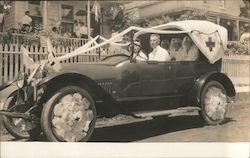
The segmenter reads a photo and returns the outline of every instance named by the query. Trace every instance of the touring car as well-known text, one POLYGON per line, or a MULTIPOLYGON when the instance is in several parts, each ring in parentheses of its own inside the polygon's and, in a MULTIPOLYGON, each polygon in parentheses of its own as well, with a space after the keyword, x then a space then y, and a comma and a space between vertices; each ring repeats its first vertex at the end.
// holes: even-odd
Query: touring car
MULTIPOLYGON (((231 81, 225 74, 221 72, 222 58, 227 40, 227 32, 225 28, 207 21, 199 21, 192 20, 186 21, 173 22, 149 28, 139 28, 133 27, 117 35, 119 38, 135 28, 130 42, 126 47, 129 53, 112 55, 94 63, 61 63, 61 68, 59 72, 48 73, 45 66, 41 64, 34 70, 33 76, 20 75, 19 79, 5 84, 1 86, 1 90, 13 84, 18 87, 7 99, 1 112, 6 129, 14 136, 18 138, 34 137, 42 132, 45 134, 49 141, 71 141, 76 142, 89 140, 95 128, 96 121, 98 117, 112 117, 118 114, 124 114, 136 117, 143 117, 165 115, 169 115, 177 111, 181 111, 197 110, 206 124, 215 125, 222 123, 225 119, 228 106, 228 98, 235 96, 235 90, 231 81), (170 41, 177 38, 181 39, 185 36, 190 37, 195 45, 198 49, 198 58, 192 61, 188 60, 154 61, 148 59, 148 55, 151 50, 149 43, 149 38, 152 33, 160 35, 161 41, 166 40, 170 41), (137 60, 141 52, 145 54, 146 58, 137 60), (139 38, 141 45, 135 43, 139 38), (134 49, 138 47, 141 49, 134 49)), ((106 44, 112 45, 117 43, 113 42, 116 36, 95 46, 80 48, 70 56, 83 53, 100 47, 106 44)), ((171 56, 172 51, 168 50, 171 56)))

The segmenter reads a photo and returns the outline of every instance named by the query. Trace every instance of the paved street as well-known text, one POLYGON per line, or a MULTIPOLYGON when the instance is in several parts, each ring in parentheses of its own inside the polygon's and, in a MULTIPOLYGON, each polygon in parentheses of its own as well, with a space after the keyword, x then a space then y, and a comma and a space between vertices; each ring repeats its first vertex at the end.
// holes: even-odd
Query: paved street
MULTIPOLYGON (((226 122, 224 124, 216 126, 204 126, 202 121, 199 117, 197 113, 184 114, 180 116, 170 117, 161 117, 152 119, 144 120, 138 120, 132 121, 133 123, 124 122, 119 125, 112 125, 97 127, 92 137, 91 141, 103 142, 249 142, 250 140, 250 121, 250 108, 249 103, 243 103, 242 100, 240 104, 232 104, 229 109, 226 122)), ((2 132, 1 137, 1 141, 17 141, 11 136, 2 132)), ((47 140, 43 137, 37 141, 45 141, 47 140)), ((20 141, 29 141, 27 140, 17 140, 20 141)), ((113 118, 110 122, 115 121, 113 118)))

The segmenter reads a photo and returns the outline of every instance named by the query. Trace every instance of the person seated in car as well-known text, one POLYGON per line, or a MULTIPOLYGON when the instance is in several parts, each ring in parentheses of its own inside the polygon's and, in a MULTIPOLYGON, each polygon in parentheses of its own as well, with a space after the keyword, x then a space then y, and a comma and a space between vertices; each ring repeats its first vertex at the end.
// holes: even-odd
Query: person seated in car
POLYGON ((143 61, 147 60, 148 57, 146 55, 142 50, 141 45, 141 41, 138 39, 134 41, 134 56, 133 56, 136 60, 143 61))
POLYGON ((197 47, 193 42, 191 38, 188 36, 186 36, 183 38, 182 47, 180 51, 180 60, 183 61, 195 61, 198 57, 198 53, 199 51, 197 47))
POLYGON ((160 35, 156 34, 151 34, 150 37, 150 45, 152 49, 153 49, 151 53, 149 53, 149 59, 147 60, 151 61, 149 60, 162 61, 170 61, 171 59, 169 54, 167 50, 166 50, 160 46, 160 35))
POLYGON ((177 60, 177 61, 181 59, 180 54, 180 50, 182 45, 182 41, 181 38, 172 38, 170 44, 170 49, 169 47, 171 60, 177 60))
POLYGON ((165 49, 169 52, 170 44, 169 40, 165 39, 166 40, 162 40, 161 43, 161 47, 165 49))

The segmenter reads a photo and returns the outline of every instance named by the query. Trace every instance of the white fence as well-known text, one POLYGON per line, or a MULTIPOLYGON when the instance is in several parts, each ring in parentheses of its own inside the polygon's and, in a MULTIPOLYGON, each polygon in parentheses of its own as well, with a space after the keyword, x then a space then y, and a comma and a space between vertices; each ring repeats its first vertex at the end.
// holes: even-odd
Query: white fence
MULTIPOLYGON (((8 48, 6 44, 4 48, 0 43, 0 72, 1 76, 0 81, 0 85, 7 81, 17 77, 19 72, 30 72, 24 68, 22 58, 22 54, 20 51, 20 45, 11 45, 8 48)), ((250 56, 245 56, 236 55, 232 56, 226 56, 223 58, 222 71, 223 72, 227 73, 229 77, 233 80, 234 84, 238 84, 249 85, 250 68, 250 56)), ((97 62, 101 58, 110 55, 118 53, 123 53, 127 50, 121 50, 109 49, 107 48, 102 50, 106 53, 99 56, 96 50, 74 57, 62 62, 76 63, 83 62, 97 62)), ((43 47, 34 46, 29 48, 30 53, 30 57, 32 57, 34 61, 39 61, 47 58, 47 49, 43 47)), ((57 47, 55 55, 60 56, 69 53, 78 47, 57 47)))
POLYGON ((224 56, 223 59, 222 68, 222 72, 226 73, 236 86, 237 85, 250 85, 250 56, 248 55, 231 55, 229 56, 224 56))
MULTIPOLYGON (((0 43, 0 72, 1 76, 0 81, 0 85, 7 81, 17 77, 19 72, 25 72, 30 73, 29 70, 25 69, 24 65, 23 64, 23 59, 22 54, 20 51, 20 45, 15 44, 11 44, 10 46, 5 45, 4 48, 0 43)), ((122 53, 128 52, 126 50, 122 49, 117 49, 103 48, 101 52, 106 52, 99 55, 100 50, 97 49, 93 51, 88 52, 84 54, 73 57, 62 62, 67 63, 71 63, 90 62, 96 62, 101 59, 105 57, 113 54, 117 54, 117 52, 122 53)), ((48 52, 47 54, 47 48, 43 47, 34 46, 30 47, 26 47, 26 49, 28 49, 30 53, 30 57, 32 58, 34 62, 40 61, 46 59, 47 59, 48 52)), ((78 48, 78 46, 76 47, 70 46, 72 47, 55 47, 56 53, 55 51, 56 56, 61 56, 70 52, 78 48)))

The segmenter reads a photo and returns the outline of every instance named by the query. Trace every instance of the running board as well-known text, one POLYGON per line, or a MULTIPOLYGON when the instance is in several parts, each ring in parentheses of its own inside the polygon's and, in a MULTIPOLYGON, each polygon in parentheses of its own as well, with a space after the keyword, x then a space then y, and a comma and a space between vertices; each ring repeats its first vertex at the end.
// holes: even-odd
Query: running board
POLYGON ((198 107, 183 107, 181 108, 170 110, 163 110, 155 111, 143 112, 135 113, 134 112, 135 116, 140 117, 151 117, 158 116, 171 115, 179 113, 192 112, 197 111, 202 109, 198 107))

